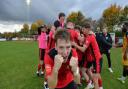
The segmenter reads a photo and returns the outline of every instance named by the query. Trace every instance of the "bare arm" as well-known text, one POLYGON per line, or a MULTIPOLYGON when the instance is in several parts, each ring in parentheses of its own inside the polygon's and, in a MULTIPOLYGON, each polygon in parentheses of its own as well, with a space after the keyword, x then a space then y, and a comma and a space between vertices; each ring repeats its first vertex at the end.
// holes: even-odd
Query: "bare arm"
POLYGON ((51 75, 51 76, 46 77, 48 78, 48 84, 49 88, 55 88, 57 84, 58 80, 58 72, 54 67, 51 75))
POLYGON ((77 70, 74 74, 73 72, 74 77, 74 81, 78 84, 80 84, 80 79, 79 68, 77 68, 77 70))
POLYGON ((54 61, 54 66, 52 72, 50 76, 48 76, 48 84, 50 88, 56 88, 58 80, 58 72, 61 67, 61 66, 63 62, 64 61, 62 56, 60 55, 56 55, 54 61))
POLYGON ((78 64, 78 58, 72 57, 70 61, 71 70, 72 70, 74 78, 74 81, 78 84, 80 84, 80 77, 78 64))
POLYGON ((82 52, 85 52, 86 48, 87 48, 85 44, 83 47, 78 45, 74 42, 72 42, 72 45, 76 47, 74 48, 76 48, 82 52))

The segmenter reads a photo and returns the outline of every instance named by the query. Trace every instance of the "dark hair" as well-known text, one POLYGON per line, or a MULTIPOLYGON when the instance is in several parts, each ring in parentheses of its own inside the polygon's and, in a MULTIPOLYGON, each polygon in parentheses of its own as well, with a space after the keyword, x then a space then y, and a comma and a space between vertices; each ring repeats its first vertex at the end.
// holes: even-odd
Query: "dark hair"
POLYGON ((56 44, 58 39, 63 39, 67 41, 70 41, 70 34, 67 30, 66 32, 66 29, 58 29, 55 33, 55 39, 54 37, 56 44))
POLYGON ((65 17, 65 15, 62 11, 61 14, 60 12, 58 16, 59 18, 60 20, 60 17, 65 17))
POLYGON ((76 24, 75 29, 78 29, 82 35, 82 31, 81 26, 77 25, 76 24))
POLYGON ((47 26, 46 25, 42 25, 38 27, 38 35, 41 35, 41 29, 43 28, 47 28, 47 26))
POLYGON ((123 25, 122 32, 123 37, 124 36, 128 30, 128 22, 125 22, 123 25))
POLYGON ((90 23, 84 23, 82 27, 87 28, 91 28, 91 27, 90 23))
POLYGON ((54 25, 56 28, 56 30, 59 26, 60 28, 60 23, 57 19, 54 23, 54 25))
POLYGON ((81 26, 77 25, 76 24, 75 29, 76 29, 80 30, 81 28, 81 26))

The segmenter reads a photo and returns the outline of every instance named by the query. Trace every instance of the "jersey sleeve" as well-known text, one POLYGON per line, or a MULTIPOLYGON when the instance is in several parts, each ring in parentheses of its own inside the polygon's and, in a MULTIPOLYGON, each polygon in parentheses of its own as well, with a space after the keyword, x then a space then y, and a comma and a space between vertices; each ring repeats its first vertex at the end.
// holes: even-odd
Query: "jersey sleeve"
POLYGON ((99 51, 98 51, 99 48, 98 48, 98 45, 94 36, 91 36, 91 40, 92 40, 92 42, 91 45, 95 46, 94 48, 96 48, 96 49, 93 49, 94 55, 95 56, 95 61, 96 61, 96 73, 100 73, 101 70, 101 67, 100 67, 101 65, 100 65, 100 60, 101 60, 101 58, 97 57, 99 55, 97 54, 99 51), (93 45, 94 43, 95 45, 93 45), (96 44, 97 44, 97 47, 96 44), (97 53, 96 52, 97 52, 97 53))
POLYGON ((50 75, 51 75, 53 67, 53 61, 48 54, 47 52, 45 55, 45 56, 44 60, 46 73, 46 77, 50 75))
POLYGON ((96 62, 96 73, 100 73, 101 70, 100 65, 101 67, 100 63, 100 60, 102 59, 97 59, 96 62))
POLYGON ((81 35, 76 31, 74 31, 75 35, 74 33, 75 37, 75 39, 79 40, 78 39, 78 37, 81 35))
POLYGON ((78 57, 76 49, 72 48, 72 56, 74 57, 78 57))
POLYGON ((85 40, 85 44, 83 44, 87 47, 85 48, 88 48, 91 42, 91 41, 90 37, 86 37, 85 40))

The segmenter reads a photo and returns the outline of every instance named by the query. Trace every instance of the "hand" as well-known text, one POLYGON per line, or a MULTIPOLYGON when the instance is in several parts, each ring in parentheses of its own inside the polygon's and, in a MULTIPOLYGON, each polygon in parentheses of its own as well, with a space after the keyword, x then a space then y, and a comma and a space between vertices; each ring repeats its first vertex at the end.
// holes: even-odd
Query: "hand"
POLYGON ((85 40, 84 36, 81 36, 78 40, 82 42, 86 41, 85 40))
POLYGON ((55 56, 54 63, 54 68, 57 72, 59 70, 64 60, 62 56, 58 54, 58 55, 55 56))
POLYGON ((84 42, 85 38, 83 34, 82 34, 78 36, 78 40, 84 42))
POLYGON ((76 47, 77 44, 74 42, 70 43, 73 44, 71 45, 76 47))
POLYGON ((75 73, 77 72, 78 64, 78 59, 74 57, 72 57, 70 61, 70 64, 72 72, 75 73))

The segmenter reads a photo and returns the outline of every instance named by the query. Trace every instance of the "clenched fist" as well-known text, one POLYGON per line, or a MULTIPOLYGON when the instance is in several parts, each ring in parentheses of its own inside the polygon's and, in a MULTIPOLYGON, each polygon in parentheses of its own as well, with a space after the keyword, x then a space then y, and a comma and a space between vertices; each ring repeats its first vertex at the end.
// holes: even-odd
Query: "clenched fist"
POLYGON ((60 68, 64 60, 62 56, 58 54, 58 55, 55 56, 54 63, 54 68, 58 71, 60 68))
POLYGON ((70 64, 72 72, 75 73, 77 71, 78 65, 78 58, 72 57, 70 61, 70 64))

